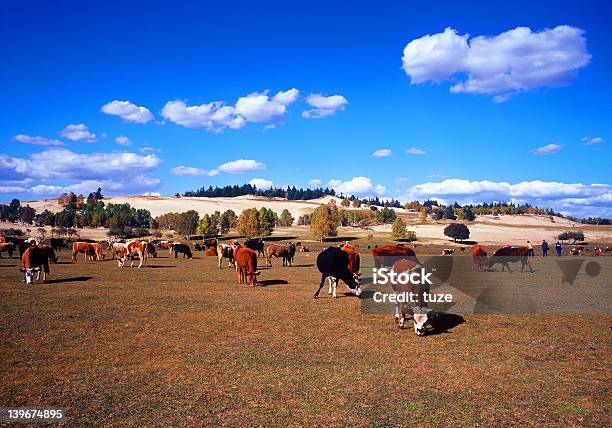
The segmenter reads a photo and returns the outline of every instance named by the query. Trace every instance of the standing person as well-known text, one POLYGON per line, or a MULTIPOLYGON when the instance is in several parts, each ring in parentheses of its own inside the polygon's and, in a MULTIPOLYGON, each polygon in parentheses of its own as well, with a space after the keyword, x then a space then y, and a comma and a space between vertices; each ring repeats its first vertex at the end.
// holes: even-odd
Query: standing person
POLYGON ((543 240, 541 245, 542 251, 542 255, 543 257, 547 257, 547 254, 549 249, 549 245, 546 240, 543 240))
POLYGON ((534 248, 532 243, 528 240, 527 242, 528 252, 528 257, 535 257, 534 248))
POLYGON ((560 242, 558 240, 555 245, 555 248, 557 256, 560 257, 562 252, 562 246, 560 242))

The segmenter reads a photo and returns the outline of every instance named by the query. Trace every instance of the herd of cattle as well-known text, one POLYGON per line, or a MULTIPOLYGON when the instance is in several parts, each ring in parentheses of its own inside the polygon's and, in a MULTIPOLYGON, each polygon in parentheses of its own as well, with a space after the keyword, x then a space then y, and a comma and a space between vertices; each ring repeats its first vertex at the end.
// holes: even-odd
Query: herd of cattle
MULTIPOLYGON (((138 268, 145 266, 149 257, 156 258, 159 250, 167 250, 177 258, 179 253, 191 260, 193 256, 190 246, 184 243, 155 240, 108 241, 105 253, 102 244, 89 240, 82 240, 71 243, 62 239, 50 239, 50 245, 39 244, 34 240, 0 237, 0 257, 6 251, 11 259, 15 250, 19 251, 25 284, 32 284, 35 276, 38 281, 42 272, 44 281, 49 273, 49 263, 57 263, 56 251, 71 249, 73 262, 82 252, 85 261, 98 261, 106 259, 107 251, 121 268, 129 260, 132 268, 135 260, 139 261, 138 268)), ((235 268, 238 284, 257 286, 257 278, 260 273, 257 269, 258 257, 265 257, 267 266, 272 266, 272 257, 281 258, 283 267, 292 266, 297 248, 305 252, 310 251, 299 242, 283 244, 266 244, 262 239, 250 239, 240 244, 236 241, 230 244, 220 243, 215 239, 207 239, 193 247, 197 251, 204 251, 205 255, 217 257, 219 270, 225 258, 229 268, 235 268)), ((356 296, 361 296, 360 256, 357 247, 347 242, 340 245, 324 248, 317 256, 316 265, 321 275, 321 281, 313 297, 317 298, 327 279, 329 280, 329 294, 337 298, 337 287, 341 279, 356 296)), ((502 267, 502 272, 506 269, 511 272, 509 263, 521 262, 521 273, 527 267, 533 272, 528 255, 528 247, 505 246, 498 249, 489 258, 486 248, 478 244, 471 247, 472 269, 482 271, 499 263, 502 267)), ((397 273, 414 271, 423 268, 414 250, 402 244, 389 244, 371 248, 375 268, 388 267, 397 273)), ((430 311, 417 312, 403 304, 397 303, 395 319, 400 328, 404 328, 408 315, 412 315, 415 334, 424 335, 433 315, 430 311)), ((418 296, 417 308, 426 309, 427 305, 423 298, 424 291, 409 284, 400 286, 393 285, 395 293, 412 292, 418 296)), ((453 251, 444 248, 443 255, 452 255, 453 251)), ((612 247, 606 247, 605 252, 612 253, 612 247)))

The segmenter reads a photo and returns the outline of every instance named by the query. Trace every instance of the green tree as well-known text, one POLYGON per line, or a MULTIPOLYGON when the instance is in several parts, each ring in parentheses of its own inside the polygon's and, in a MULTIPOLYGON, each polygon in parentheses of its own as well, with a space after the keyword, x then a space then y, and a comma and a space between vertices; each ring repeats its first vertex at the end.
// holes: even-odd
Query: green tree
POLYGON ((444 231, 444 235, 453 238, 455 242, 459 239, 460 240, 464 240, 469 238, 470 233, 468 228, 465 224, 459 223, 453 223, 445 227, 444 231))
POLYGON ((408 235, 406 224, 400 217, 397 217, 393 224, 391 232, 391 237, 395 240, 405 239, 408 235))
POLYGON ((357 208, 361 207, 361 201, 359 199, 355 198, 352 202, 351 204, 353 208, 357 208))
POLYGON ((344 207, 348 207, 350 206, 350 202, 347 198, 343 198, 341 201, 341 206, 344 207))
POLYGON ((219 221, 217 216, 213 215, 205 214, 200 221, 198 226, 196 230, 196 234, 201 235, 205 237, 216 237, 219 232, 219 221))
POLYGON ((242 212, 239 217, 237 223, 239 233, 248 238, 258 237, 260 232, 259 215, 257 208, 250 208, 252 209, 247 209, 242 212))
POLYGON ((394 210, 387 207, 384 207, 376 212, 376 220, 380 222, 381 223, 391 223, 395 221, 396 217, 395 211, 394 210))
POLYGON ((221 215, 220 224, 221 233, 225 233, 226 232, 231 228, 236 226, 237 217, 236 213, 232 210, 227 210, 221 215))
POLYGON ((419 220, 421 223, 425 223, 427 220, 427 216, 428 212, 427 207, 424 207, 424 206, 419 209, 419 220))
POLYGON ((337 236, 338 217, 334 212, 334 208, 329 205, 321 205, 315 210, 311 216, 310 225, 310 230, 316 238, 322 241, 329 237, 337 236))
POLYGON ((444 217, 447 219, 451 220, 455 220, 456 218, 453 207, 454 206, 451 205, 447 206, 444 212, 444 217))
POLYGON ((566 241, 572 240, 572 243, 575 243, 577 241, 584 241, 585 237, 583 232, 575 231, 568 231, 561 233, 558 237, 558 239, 562 241, 566 241))
POLYGON ((293 225, 295 219, 287 209, 284 209, 281 214, 279 218, 279 225, 287 227, 293 225))

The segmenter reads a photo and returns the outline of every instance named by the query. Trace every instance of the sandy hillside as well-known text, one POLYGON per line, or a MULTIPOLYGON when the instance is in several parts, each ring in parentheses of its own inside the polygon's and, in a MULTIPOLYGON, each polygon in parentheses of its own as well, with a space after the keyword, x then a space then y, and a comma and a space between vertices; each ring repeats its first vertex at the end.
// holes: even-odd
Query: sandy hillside
MULTIPOLYGON (((468 224, 471 232, 470 240, 490 244, 525 244, 527 239, 537 244, 543 240, 554 241, 561 232, 569 230, 582 230, 589 242, 612 242, 612 226, 599 226, 581 225, 569 220, 555 217, 553 223, 548 216, 529 215, 515 216, 510 215, 497 217, 487 216, 478 216, 475 221, 468 224)), ((244 209, 267 207, 280 214, 286 208, 295 218, 312 212, 318 205, 326 203, 335 198, 330 196, 307 201, 291 201, 279 198, 271 198, 251 196, 243 196, 231 198, 179 197, 130 196, 128 197, 107 197, 103 200, 107 203, 129 203, 132 207, 148 209, 154 217, 169 212, 182 212, 193 209, 201 215, 231 209, 240 214, 244 209)), ((433 223, 419 224, 418 213, 395 208, 393 209, 407 221, 409 229, 415 231, 420 242, 425 243, 452 245, 443 233, 444 223, 433 223)), ((58 204, 56 199, 25 202, 40 212, 47 209, 53 212, 61 211, 62 207, 58 204)), ((346 233, 365 233, 386 234, 390 232, 390 225, 374 226, 372 232, 348 227, 346 233)), ((97 239, 104 236, 104 229, 88 229, 91 233, 83 231, 82 236, 91 235, 97 239)), ((5 224, 0 227, 14 227, 14 225, 5 224)))

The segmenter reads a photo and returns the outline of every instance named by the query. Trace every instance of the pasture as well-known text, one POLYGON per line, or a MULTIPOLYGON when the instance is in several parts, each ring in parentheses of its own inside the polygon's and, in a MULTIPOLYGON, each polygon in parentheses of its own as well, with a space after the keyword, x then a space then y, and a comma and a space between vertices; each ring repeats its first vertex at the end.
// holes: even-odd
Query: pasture
MULTIPOLYGON (((17 260, 0 259, 0 405, 65 408, 64 425, 112 425, 119 426, 211 424, 229 426, 258 425, 450 426, 499 425, 610 426, 611 335, 612 315, 463 315, 466 321, 442 333, 418 338, 410 329, 399 331, 391 314, 363 314, 359 300, 341 284, 337 300, 328 296, 326 286, 318 300, 311 298, 321 278, 314 263, 321 244, 308 244, 312 253, 297 253, 294 266, 283 268, 280 259, 273 259, 273 268, 265 268, 265 260, 259 257, 260 287, 237 286, 235 270, 217 268, 217 258, 195 253, 192 260, 170 257, 164 250, 143 269, 118 268, 115 261, 71 262, 67 251, 60 253, 60 264, 51 265, 51 280, 31 286, 22 285, 17 260)), ((534 265, 543 277, 556 260, 538 258, 534 265)), ((538 272, 512 275, 527 285, 538 272)), ((362 255, 369 243, 359 242, 362 255)), ((500 272, 487 272, 483 275, 507 275, 500 272)))

